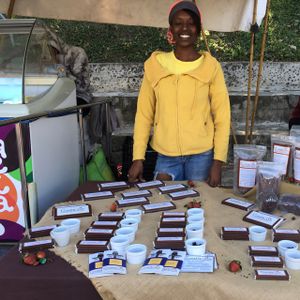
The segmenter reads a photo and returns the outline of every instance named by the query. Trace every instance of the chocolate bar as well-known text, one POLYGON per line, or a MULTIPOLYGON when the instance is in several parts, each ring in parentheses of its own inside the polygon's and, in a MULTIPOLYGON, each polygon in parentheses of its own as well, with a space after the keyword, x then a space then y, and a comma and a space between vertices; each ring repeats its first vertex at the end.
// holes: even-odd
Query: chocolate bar
POLYGON ((31 228, 29 231, 29 237, 32 238, 42 237, 46 236, 50 236, 50 234, 51 230, 58 226, 56 225, 50 225, 48 226, 39 227, 31 228))
POLYGON ((264 256, 278 256, 279 253, 277 248, 273 246, 249 246, 248 249, 249 255, 264 256))
POLYGON ((98 184, 99 189, 102 191, 120 190, 129 188, 130 187, 129 184, 124 181, 119 181, 121 182, 112 182, 102 183, 98 184))
POLYGON ((135 198, 131 198, 116 200, 116 203, 118 207, 123 207, 134 206, 146 204, 150 203, 149 199, 148 199, 145 197, 139 197, 135 198))
POLYGON ((273 229, 272 234, 272 238, 273 242, 277 242, 281 240, 291 240, 297 243, 299 243, 300 241, 300 231, 295 229, 273 229))
POLYGON ((75 252, 78 254, 85 253, 89 254, 90 253, 102 252, 103 251, 108 250, 108 246, 109 242, 108 240, 98 241, 84 240, 80 240, 75 246, 75 252))
POLYGON ((190 190, 181 191, 168 194, 172 199, 173 200, 179 200, 190 197, 196 197, 200 196, 199 192, 192 189, 188 189, 190 190))
POLYGON ((171 227, 185 227, 186 225, 186 218, 184 217, 171 217, 167 218, 162 218, 160 222, 160 227, 162 228, 171 227))
POLYGON ((248 228, 244 227, 222 227, 221 232, 221 238, 224 240, 249 240, 249 233, 248 228))
POLYGON ((176 205, 173 202, 169 201, 164 201, 166 202, 154 203, 150 204, 146 204, 141 206, 145 213, 149 213, 161 211, 176 209, 176 205))
POLYGON ((105 199, 114 198, 114 193, 110 191, 102 191, 98 192, 86 193, 82 195, 84 201, 88 201, 99 200, 105 199))
POLYGON ((256 204, 252 203, 238 199, 232 198, 225 198, 221 203, 225 205, 226 205, 243 210, 247 210, 245 211, 252 209, 255 205, 256 204))
POLYGON ((157 180, 153 180, 155 181, 150 181, 141 183, 137 183, 136 186, 141 190, 146 189, 157 188, 163 186, 165 186, 165 183, 161 182, 163 181, 157 180))
POLYGON ((290 277, 289 273, 285 270, 278 270, 258 269, 260 270, 255 270, 255 279, 258 280, 282 280, 287 281, 291 278, 290 277))
POLYGON ((184 250, 185 246, 184 239, 184 237, 156 237, 154 241, 154 247, 157 249, 165 249, 180 250, 184 250))
POLYGON ((283 262, 282 258, 274 256, 252 256, 250 257, 251 261, 251 265, 254 267, 275 267, 282 268, 283 266, 283 262))
POLYGON ((152 196, 152 195, 151 191, 145 190, 137 190, 139 191, 134 191, 121 193, 122 198, 124 199, 140 197, 148 197, 152 196))
POLYGON ((103 212, 98 215, 98 220, 101 221, 119 221, 123 218, 125 214, 122 212, 103 212))
POLYGON ((181 191, 186 190, 187 190, 187 186, 182 184, 173 184, 175 185, 171 185, 160 187, 158 187, 158 189, 160 193, 160 194, 164 194, 168 193, 181 191))
POLYGON ((181 237, 185 237, 185 229, 183 228, 169 228, 165 227, 167 228, 158 228, 157 231, 157 236, 160 237, 177 237, 177 236, 181 237))
POLYGON ((49 239, 45 240, 38 240, 40 241, 31 240, 24 242, 20 243, 19 246, 19 250, 20 252, 27 251, 31 252, 32 251, 37 251, 42 249, 46 249, 53 248, 54 243, 52 239, 49 239))
POLYGON ((106 229, 100 228, 102 229, 96 228, 89 228, 85 231, 84 235, 86 240, 109 240, 114 234, 115 230, 113 229, 106 229))
POLYGON ((79 205, 69 205, 57 206, 53 207, 52 212, 55 220, 78 217, 82 217, 91 216, 92 214, 92 210, 90 205, 88 204, 81 204, 79 205))
POLYGON ((91 227, 93 228, 102 229, 117 229, 118 225, 119 225, 119 221, 95 221, 91 223, 91 227))
POLYGON ((161 217, 164 218, 169 218, 180 217, 184 217, 186 216, 185 212, 181 212, 175 211, 176 212, 171 212, 167 211, 169 212, 163 212, 161 217))
POLYGON ((285 218, 279 217, 275 215, 270 214, 259 211, 251 211, 243 217, 243 220, 251 223, 265 227, 269 229, 275 228, 277 227, 285 221, 285 218))

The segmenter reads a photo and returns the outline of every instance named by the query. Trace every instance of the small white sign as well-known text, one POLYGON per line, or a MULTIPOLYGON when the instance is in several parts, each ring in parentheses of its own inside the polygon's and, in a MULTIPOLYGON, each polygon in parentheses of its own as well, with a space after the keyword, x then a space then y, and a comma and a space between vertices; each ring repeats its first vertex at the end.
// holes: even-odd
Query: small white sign
POLYGON ((85 204, 81 205, 76 205, 62 206, 56 207, 57 215, 58 216, 72 215, 79 214, 89 213, 89 206, 85 204))

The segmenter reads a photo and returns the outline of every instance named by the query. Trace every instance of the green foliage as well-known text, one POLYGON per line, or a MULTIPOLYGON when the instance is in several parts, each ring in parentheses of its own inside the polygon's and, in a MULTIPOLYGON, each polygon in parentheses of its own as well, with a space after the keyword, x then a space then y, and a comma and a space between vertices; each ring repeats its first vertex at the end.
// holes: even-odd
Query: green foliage
MULTIPOLYGON (((166 29, 145 27, 127 26, 56 20, 43 20, 58 33, 60 37, 70 44, 79 46, 85 49, 91 62, 143 62, 149 56, 151 52, 157 49, 166 50, 170 48, 165 39, 166 29)), ((265 53, 265 60, 276 61, 300 61, 300 0, 271 0, 271 8, 269 16, 269 21, 267 41, 265 53)), ((207 36, 208 41, 211 52, 221 61, 245 61, 249 60, 250 39, 250 33, 242 32, 229 33, 209 32, 207 36)), ((259 59, 263 29, 261 25, 260 32, 256 35, 255 42, 255 60, 259 59)), ((203 41, 200 41, 200 48, 205 49, 203 41)))

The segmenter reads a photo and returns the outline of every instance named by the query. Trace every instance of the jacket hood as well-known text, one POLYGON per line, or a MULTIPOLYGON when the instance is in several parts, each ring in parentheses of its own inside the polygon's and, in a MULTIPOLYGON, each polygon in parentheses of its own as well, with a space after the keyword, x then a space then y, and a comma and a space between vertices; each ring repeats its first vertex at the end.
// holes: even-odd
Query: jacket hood
MULTIPOLYGON (((209 54, 210 53, 205 51, 200 53, 204 56, 203 61, 198 68, 188 72, 184 73, 185 74, 195 78, 196 79, 205 83, 208 83, 213 77, 217 70, 218 63, 216 59, 209 54)), ((162 78, 173 75, 173 74, 166 69, 162 67, 156 58, 157 54, 162 53, 161 51, 155 51, 145 63, 144 68, 145 66, 145 74, 147 75, 147 79, 151 82, 152 87, 156 86, 157 84, 162 78)))

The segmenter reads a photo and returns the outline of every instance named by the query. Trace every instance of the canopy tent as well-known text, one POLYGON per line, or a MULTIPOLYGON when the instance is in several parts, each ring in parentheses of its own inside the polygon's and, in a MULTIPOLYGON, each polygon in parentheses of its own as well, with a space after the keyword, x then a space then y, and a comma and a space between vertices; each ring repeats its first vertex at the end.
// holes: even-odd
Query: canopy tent
MULTIPOLYGON (((88 0, 83 0, 79 1, 69 0, 14 0, 13 14, 20 16, 86 21, 104 23, 147 26, 158 27, 168 27, 167 21, 168 9, 173 0, 88 0)), ((249 31, 252 21, 253 9, 255 0, 197 0, 196 2, 201 10, 203 22, 203 27, 208 30, 224 32, 241 31, 249 31)), ((266 12, 266 6, 267 0, 260 0, 257 6, 256 21, 259 26, 266 12)), ((11 0, 0 0, 0 12, 7 14, 11 0)))

